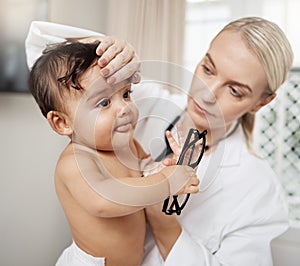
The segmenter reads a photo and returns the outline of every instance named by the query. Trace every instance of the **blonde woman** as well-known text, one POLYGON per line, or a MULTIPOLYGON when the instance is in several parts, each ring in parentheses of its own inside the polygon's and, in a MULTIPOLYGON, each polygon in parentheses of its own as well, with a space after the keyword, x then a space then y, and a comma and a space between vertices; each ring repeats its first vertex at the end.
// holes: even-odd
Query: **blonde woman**
MULTIPOLYGON (((200 180, 199 194, 192 195, 187 205, 180 216, 166 215, 161 212, 161 204, 145 209, 150 230, 146 239, 143 266, 233 265, 243 266, 264 265, 272 265, 270 242, 288 228, 288 213, 283 191, 274 173, 267 163, 253 154, 251 144, 255 112, 276 98, 276 91, 285 80, 292 63, 293 55, 289 42, 282 31, 276 24, 261 18, 249 17, 234 21, 225 26, 213 40, 207 52, 196 68, 195 75, 188 96, 179 97, 159 88, 143 89, 136 89, 134 96, 136 103, 140 102, 140 114, 149 116, 142 121, 137 135, 146 148, 157 138, 164 138, 164 128, 158 125, 157 116, 152 116, 153 112, 162 116, 167 113, 170 121, 182 122, 184 132, 194 125, 199 131, 207 129, 207 149, 198 169, 198 176, 200 180), (166 101, 176 101, 177 105, 170 105, 166 106, 166 101), (178 111, 178 106, 186 105, 183 112, 178 111), (156 99, 150 102, 145 99, 156 99), (180 113, 179 118, 175 117, 180 113)), ((159 155, 164 149, 163 145, 153 145, 151 152, 159 155)))
MULTIPOLYGON (((155 241, 149 240, 148 248, 143 265, 250 265, 272 265, 270 241, 288 229, 288 215, 283 193, 275 175, 266 162, 252 154, 251 143, 255 112, 276 98, 276 91, 285 80, 292 63, 293 55, 290 44, 282 31, 276 24, 261 18, 249 17, 233 21, 223 28, 212 41, 206 54, 196 67, 194 80, 191 87, 184 116, 188 116, 199 130, 209 129, 207 151, 202 163, 212 159, 217 153, 221 153, 221 160, 210 161, 210 169, 217 162, 217 168, 208 175, 199 168, 198 175, 200 180, 200 193, 192 196, 186 208, 179 217, 165 215, 160 211, 161 206, 146 209, 147 218, 155 241), (206 184, 211 184, 205 188, 201 186, 206 184)), ((181 117, 184 125, 187 118, 181 117)))

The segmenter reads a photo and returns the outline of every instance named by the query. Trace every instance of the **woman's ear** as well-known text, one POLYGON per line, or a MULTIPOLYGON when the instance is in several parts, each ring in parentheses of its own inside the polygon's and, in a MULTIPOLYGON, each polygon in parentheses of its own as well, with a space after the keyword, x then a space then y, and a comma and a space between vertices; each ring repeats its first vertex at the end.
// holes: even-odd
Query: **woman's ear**
POLYGON ((53 130, 57 133, 61 135, 71 136, 73 132, 72 124, 68 117, 64 114, 62 112, 56 111, 50 111, 49 113, 48 111, 47 118, 48 122, 53 130))
POLYGON ((262 99, 261 99, 259 103, 253 107, 253 109, 248 113, 254 114, 264 106, 271 102, 276 96, 276 92, 273 93, 267 97, 262 99))

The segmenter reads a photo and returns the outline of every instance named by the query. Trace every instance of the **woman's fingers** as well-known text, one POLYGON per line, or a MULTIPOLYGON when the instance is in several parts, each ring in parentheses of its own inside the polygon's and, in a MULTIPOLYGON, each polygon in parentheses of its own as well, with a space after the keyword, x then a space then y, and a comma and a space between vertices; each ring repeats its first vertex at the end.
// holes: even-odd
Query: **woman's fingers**
POLYGON ((112 84, 116 84, 124 80, 129 79, 130 82, 134 83, 138 83, 140 80, 140 75, 139 71, 140 67, 140 63, 136 60, 132 60, 132 61, 123 65, 123 60, 122 56, 120 59, 119 54, 113 61, 112 60, 109 67, 111 68, 110 73, 114 73, 110 75, 109 75, 107 79, 107 83, 112 84), (116 68, 119 66, 124 65, 119 69, 116 68))
POLYGON ((139 71, 136 72, 130 77, 129 82, 134 83, 132 84, 136 84, 140 82, 141 80, 141 75, 139 71))
POLYGON ((121 81, 128 79, 133 83, 138 83, 140 80, 140 76, 139 71, 140 67, 140 63, 134 49, 130 44, 123 40, 113 36, 106 36, 101 42, 97 48, 96 52, 100 57, 98 63, 101 68, 101 73, 103 77, 107 78, 107 82, 111 84, 115 84, 121 81))
MULTIPOLYGON (((114 36, 104 36, 101 41, 96 50, 97 55, 102 56, 108 49, 109 48, 114 45, 119 47, 119 49, 123 49, 125 45, 125 41, 122 40, 114 36)), ((116 55, 114 54, 108 54, 103 57, 105 58, 112 58, 116 55)), ((110 61, 109 59, 108 62, 110 61)))
MULTIPOLYGON (((99 53, 98 51, 97 53, 98 49, 97 47, 96 53, 99 55, 100 55, 100 59, 98 61, 99 66, 102 67, 108 67, 111 63, 110 69, 112 71, 114 70, 113 67, 115 68, 117 67, 113 64, 111 64, 115 58, 120 55, 121 56, 124 58, 125 64, 130 60, 132 59, 132 55, 130 50, 123 46, 124 45, 121 46, 116 43, 114 43, 106 49, 103 52, 101 48, 99 53)), ((101 46, 102 43, 100 43, 98 47, 101 46)))
POLYGON ((74 38, 68 38, 71 42, 76 40, 85 43, 91 43, 96 41, 100 41, 100 42, 96 50, 97 55, 100 56, 98 63, 101 69, 100 71, 101 75, 105 78, 109 84, 115 84, 128 79, 129 82, 134 84, 139 83, 141 79, 140 70, 140 62, 138 57, 135 52, 134 48, 129 43, 124 40, 114 36, 88 36, 90 37, 74 38))

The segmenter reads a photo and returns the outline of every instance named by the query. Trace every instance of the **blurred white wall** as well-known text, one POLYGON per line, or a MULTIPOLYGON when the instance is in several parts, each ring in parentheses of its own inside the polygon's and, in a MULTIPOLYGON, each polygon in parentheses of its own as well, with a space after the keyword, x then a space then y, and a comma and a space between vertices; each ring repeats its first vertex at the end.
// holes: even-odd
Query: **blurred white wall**
POLYGON ((0 183, 0 209, 1 213, 0 224, 0 265, 7 266, 53 266, 62 249, 70 242, 70 233, 62 210, 57 199, 54 188, 53 175, 57 158, 68 140, 55 134, 41 114, 36 104, 30 94, 14 93, 0 93, 0 100, 0 183))

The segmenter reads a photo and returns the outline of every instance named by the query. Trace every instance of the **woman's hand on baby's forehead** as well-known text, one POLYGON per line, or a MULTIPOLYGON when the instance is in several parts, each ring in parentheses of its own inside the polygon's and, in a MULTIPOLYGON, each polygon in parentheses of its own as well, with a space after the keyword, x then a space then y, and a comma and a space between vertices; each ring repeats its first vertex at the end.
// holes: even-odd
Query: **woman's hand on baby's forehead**
POLYGON ((133 83, 138 83, 140 80, 140 73, 139 75, 140 63, 138 57, 135 52, 133 46, 124 40, 113 36, 108 36, 104 37, 101 37, 101 42, 97 48, 96 52, 100 57, 98 63, 101 68, 101 74, 106 78, 108 83, 113 84, 119 83, 121 81, 128 79, 133 83))

